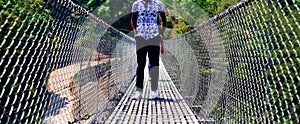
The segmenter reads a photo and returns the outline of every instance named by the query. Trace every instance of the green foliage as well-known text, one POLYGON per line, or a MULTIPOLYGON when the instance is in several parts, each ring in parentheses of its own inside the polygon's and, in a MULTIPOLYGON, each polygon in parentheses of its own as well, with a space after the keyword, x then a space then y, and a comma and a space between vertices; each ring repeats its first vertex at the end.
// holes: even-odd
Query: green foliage
POLYGON ((81 5, 83 7, 87 10, 91 11, 92 12, 93 11, 107 0, 71 0, 76 4, 81 5))
MULTIPOLYGON (((240 0, 216 0, 218 1, 212 0, 179 0, 160 0, 165 4, 166 10, 171 11, 167 18, 167 27, 172 29, 166 32, 165 37, 170 38, 175 37, 184 33, 192 29, 199 24, 205 21, 210 17, 212 17, 228 8, 230 6, 235 4, 240 0)), ((97 16, 121 31, 127 33, 131 31, 130 22, 130 15, 132 4, 135 0, 123 1, 125 0, 91 0, 87 1, 83 0, 74 0, 74 2, 82 6, 88 10, 93 11, 97 16)))
POLYGON ((168 27, 172 27, 172 31, 176 33, 174 34, 171 33, 168 37, 169 38, 175 37, 189 31, 194 27, 202 23, 207 20, 207 19, 216 15, 222 12, 230 6, 235 4, 240 0, 187 0, 174 0, 170 1, 166 0, 161 0, 165 5, 168 10, 169 11, 170 11, 169 15, 172 19, 172 25, 174 26, 170 26, 168 27))
POLYGON ((208 13, 209 17, 212 17, 222 12, 230 6, 234 5, 235 4, 241 0, 192 0, 194 1, 208 13))

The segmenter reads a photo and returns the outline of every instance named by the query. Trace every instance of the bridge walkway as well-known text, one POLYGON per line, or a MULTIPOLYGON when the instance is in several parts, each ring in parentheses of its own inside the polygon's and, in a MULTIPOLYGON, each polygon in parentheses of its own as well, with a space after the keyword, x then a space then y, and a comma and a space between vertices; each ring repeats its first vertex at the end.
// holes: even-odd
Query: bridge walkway
POLYGON ((145 69, 145 75, 144 85, 145 87, 143 91, 143 98, 139 100, 133 100, 132 97, 134 93, 135 89, 135 80, 129 87, 119 103, 115 108, 113 112, 110 117, 106 121, 106 123, 113 123, 111 124, 120 123, 131 123, 129 124, 136 123, 199 123, 197 118, 187 104, 183 99, 183 98, 178 91, 175 86, 162 63, 160 61, 160 71, 159 82, 158 93, 162 99, 156 100, 151 99, 150 92, 150 82, 147 69, 145 69))

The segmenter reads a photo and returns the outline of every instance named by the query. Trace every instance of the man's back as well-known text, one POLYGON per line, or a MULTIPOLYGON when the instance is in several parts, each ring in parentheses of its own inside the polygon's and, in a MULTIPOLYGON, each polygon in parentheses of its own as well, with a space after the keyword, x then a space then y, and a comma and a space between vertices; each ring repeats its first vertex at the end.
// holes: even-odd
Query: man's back
POLYGON ((140 36, 147 40, 148 39, 152 38, 160 34, 160 30, 158 24, 158 16, 160 12, 164 12, 164 7, 163 3, 157 0, 149 0, 148 2, 143 0, 139 0, 134 2, 132 8, 132 12, 137 14, 136 31, 136 36, 140 36))

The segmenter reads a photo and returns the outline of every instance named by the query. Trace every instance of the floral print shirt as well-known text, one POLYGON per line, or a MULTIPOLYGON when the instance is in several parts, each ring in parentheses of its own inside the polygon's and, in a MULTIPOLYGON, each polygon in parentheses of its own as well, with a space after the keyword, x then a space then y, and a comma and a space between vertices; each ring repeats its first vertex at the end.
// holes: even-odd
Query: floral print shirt
POLYGON ((137 17, 136 32, 136 36, 140 36, 147 40, 148 39, 152 38, 160 34, 160 30, 158 24, 158 16, 160 12, 164 12, 164 6, 162 2, 158 0, 150 0, 148 1, 148 5, 146 8, 145 3, 143 0, 138 0, 133 3, 132 10, 133 13, 137 12, 137 17))

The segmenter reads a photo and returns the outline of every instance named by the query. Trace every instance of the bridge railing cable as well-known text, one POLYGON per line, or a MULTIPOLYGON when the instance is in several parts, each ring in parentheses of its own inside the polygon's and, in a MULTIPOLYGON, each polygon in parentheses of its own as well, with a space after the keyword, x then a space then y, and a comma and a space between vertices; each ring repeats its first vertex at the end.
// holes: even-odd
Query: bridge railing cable
POLYGON ((244 0, 235 5, 230 7, 225 11, 208 20, 191 31, 180 37, 165 41, 167 52, 162 58, 166 67, 176 86, 190 106, 199 117, 206 120, 212 120, 218 123, 299 123, 300 103, 299 94, 300 78, 299 74, 300 66, 300 61, 299 57, 300 49, 300 41, 299 8, 300 2, 296 0, 244 0))
POLYGON ((0 30, 1 34, 0 53, 0 84, 1 88, 0 123, 86 123, 91 122, 96 119, 99 122, 107 117, 133 79, 135 74, 135 43, 133 39, 121 33, 79 6, 68 0, 53 0, 15 1, 9 0, 4 2, 0 2, 0 30))

